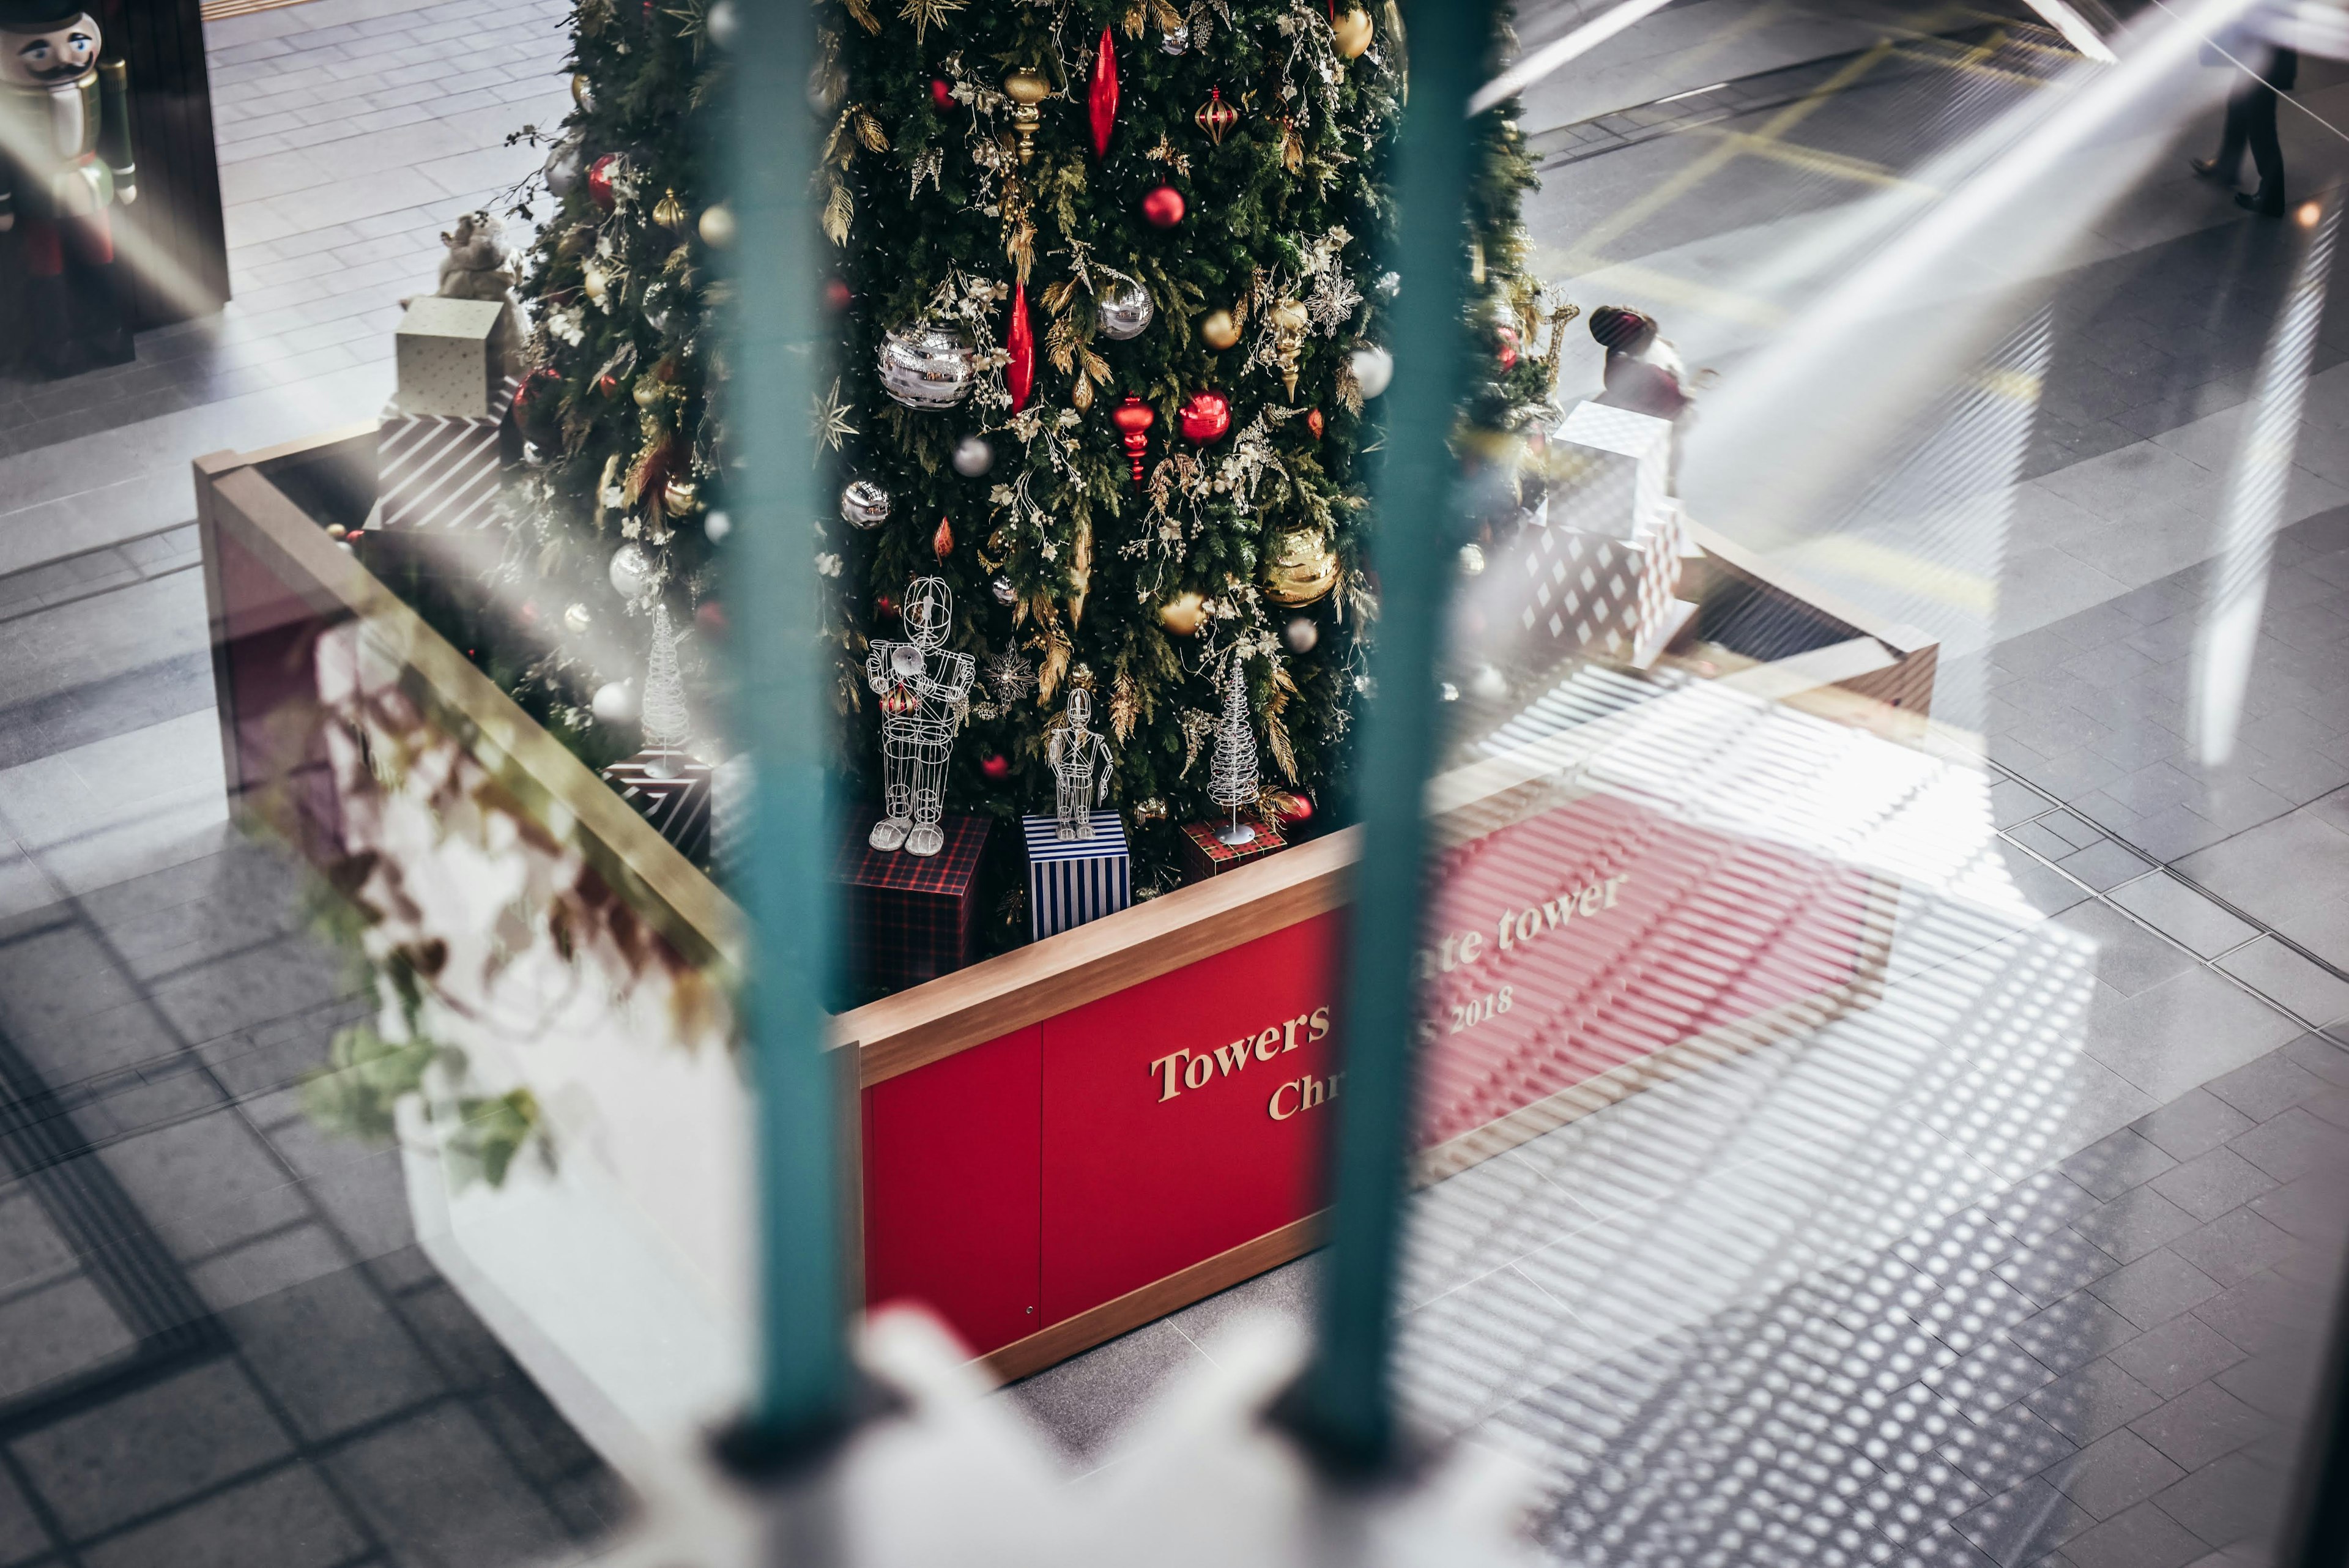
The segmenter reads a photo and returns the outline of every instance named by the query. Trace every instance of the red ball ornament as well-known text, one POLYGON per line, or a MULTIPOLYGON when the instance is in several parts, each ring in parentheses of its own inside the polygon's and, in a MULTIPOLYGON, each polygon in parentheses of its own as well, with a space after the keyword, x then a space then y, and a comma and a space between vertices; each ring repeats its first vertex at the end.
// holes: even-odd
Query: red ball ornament
POLYGON ((1182 194, 1170 186, 1160 185, 1147 193, 1142 202, 1142 212, 1147 221, 1157 227, 1170 228, 1181 223, 1185 215, 1186 203, 1182 194))
POLYGON ((933 104, 942 111, 950 110, 954 105, 951 85, 943 78, 932 78, 929 89, 933 104))
POLYGON ((1010 760, 999 753, 990 753, 981 761, 980 767, 984 775, 991 780, 1000 780, 1008 776, 1011 769, 1010 760))
POLYGON ((707 633, 715 637, 723 638, 730 628, 730 623, 721 604, 714 599, 706 599, 695 607, 694 618, 698 626, 707 633))
POLYGON ((1519 358, 1519 338, 1515 329, 1507 327, 1503 327, 1498 329, 1499 345, 1497 352, 1498 367, 1505 371, 1511 369, 1519 358))
POLYGON ((895 618, 898 613, 898 607, 893 597, 885 594, 876 596, 873 601, 877 613, 883 617, 895 618))
POLYGON ((853 301, 854 296, 848 285, 842 278, 833 277, 826 280, 824 286, 824 300, 827 307, 836 313, 845 311, 853 301))
POLYGON ((1195 443, 1213 441, 1227 431, 1231 421, 1229 400, 1219 391, 1207 389, 1195 392, 1178 410, 1180 428, 1185 438, 1195 443))
POLYGON ((1272 815, 1288 823, 1300 823, 1310 818, 1314 809, 1309 800, 1300 794, 1276 791, 1268 793, 1265 804, 1272 815))
POLYGON ((620 154, 607 153, 596 158, 586 171, 585 183, 591 200, 602 211, 607 213, 614 211, 616 200, 613 181, 620 161, 620 154))

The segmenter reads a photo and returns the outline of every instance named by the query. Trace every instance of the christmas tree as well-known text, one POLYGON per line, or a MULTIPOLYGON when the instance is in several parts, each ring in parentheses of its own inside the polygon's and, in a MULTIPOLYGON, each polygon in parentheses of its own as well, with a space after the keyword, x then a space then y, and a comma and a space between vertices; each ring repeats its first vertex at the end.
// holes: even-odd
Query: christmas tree
MULTIPOLYGON (((828 137, 818 184, 838 272, 822 282, 838 324, 838 358, 812 410, 842 500, 814 563, 834 606, 841 767, 874 794, 879 716, 862 676, 867 640, 902 636, 897 606, 913 576, 944 576, 961 611, 949 642, 988 673, 954 754, 947 809, 1010 815, 1051 808, 1048 726, 1071 685, 1088 688, 1117 743, 1111 798, 1132 822, 1143 884, 1168 882, 1179 823, 1218 817, 1206 752, 1230 680, 1239 683, 1276 807, 1344 818, 1346 743, 1377 605, 1368 499, 1388 309, 1403 282, 1381 265, 1393 215, 1386 178, 1404 97, 1406 37, 1392 0, 1372 13, 1308 0, 1070 0, 1056 7, 914 0, 819 0, 822 59, 809 89, 828 137)), ((530 499, 507 568, 529 601, 529 634, 483 655, 528 708, 594 762, 634 750, 634 726, 598 723, 591 694, 643 668, 655 604, 707 629, 683 672, 706 716, 725 621, 722 358, 709 335, 709 251, 730 236, 699 156, 735 0, 583 0, 575 17, 575 112, 554 136, 546 177, 554 202, 524 284, 536 327, 518 412, 533 441, 530 499)), ((1547 401, 1548 378, 1531 344, 1540 317, 1516 215, 1531 171, 1506 103, 1480 119, 1485 158, 1461 237, 1482 288, 1473 319, 1490 370, 1462 416, 1464 463, 1547 401)))

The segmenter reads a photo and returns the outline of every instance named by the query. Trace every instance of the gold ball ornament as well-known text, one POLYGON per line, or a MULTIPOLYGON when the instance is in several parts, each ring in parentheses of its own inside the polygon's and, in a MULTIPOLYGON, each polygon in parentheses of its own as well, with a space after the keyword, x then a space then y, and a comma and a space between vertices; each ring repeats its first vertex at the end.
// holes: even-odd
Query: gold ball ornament
POLYGON ((697 483, 687 478, 674 477, 667 481, 662 491, 662 500, 665 512, 674 516, 688 516, 697 512, 701 504, 697 483))
POLYGON ((1238 342, 1241 329, 1230 310, 1218 309, 1207 315, 1200 323, 1200 336, 1210 348, 1219 351, 1228 349, 1238 342))
POLYGON ((1306 528, 1278 531, 1270 539, 1265 556, 1264 574, 1268 597, 1287 607, 1301 607, 1325 597, 1338 583, 1342 566, 1322 535, 1306 528))
POLYGON ((685 210, 673 189, 667 189, 662 198, 653 208, 652 218, 657 225, 673 234, 682 233, 686 221, 685 210))
POLYGON ((583 269, 582 288, 592 302, 600 305, 604 303, 609 291, 609 274, 601 266, 591 263, 583 269))
POLYGON ((650 412, 657 409, 665 399, 665 389, 655 377, 647 376, 639 379, 632 388, 632 399, 641 410, 650 412))
POLYGON ((1198 592, 1185 592, 1160 606, 1159 614, 1163 626, 1177 636, 1189 637, 1197 631, 1205 618, 1206 600, 1198 592))
POLYGON ((736 223, 730 210, 722 204, 714 204, 701 213, 697 226, 698 234, 704 244, 713 249, 723 250, 731 246, 736 236, 736 223))
POLYGON ((1368 49, 1373 38, 1373 24, 1368 13, 1361 8, 1350 8, 1339 16, 1332 25, 1333 37, 1339 51, 1349 59, 1359 57, 1368 49))

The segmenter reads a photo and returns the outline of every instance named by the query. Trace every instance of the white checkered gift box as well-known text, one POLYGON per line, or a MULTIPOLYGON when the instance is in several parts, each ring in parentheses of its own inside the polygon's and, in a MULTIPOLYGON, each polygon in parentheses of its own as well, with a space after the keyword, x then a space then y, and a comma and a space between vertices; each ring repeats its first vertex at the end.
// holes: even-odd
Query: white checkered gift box
POLYGON ((1583 460, 1582 471, 1546 497, 1541 525, 1526 530, 1521 561, 1530 596, 1519 612, 1523 628, 1582 651, 1637 662, 1651 659, 1686 611, 1676 597, 1688 543, 1678 502, 1669 494, 1670 421, 1584 401, 1563 423, 1552 440, 1583 460))
POLYGON ((1057 816, 1025 816, 1021 820, 1029 866, 1029 899, 1032 937, 1038 940, 1126 908, 1131 901, 1131 858, 1125 833, 1117 812, 1102 810, 1092 815, 1092 837, 1081 841, 1059 839, 1057 816))

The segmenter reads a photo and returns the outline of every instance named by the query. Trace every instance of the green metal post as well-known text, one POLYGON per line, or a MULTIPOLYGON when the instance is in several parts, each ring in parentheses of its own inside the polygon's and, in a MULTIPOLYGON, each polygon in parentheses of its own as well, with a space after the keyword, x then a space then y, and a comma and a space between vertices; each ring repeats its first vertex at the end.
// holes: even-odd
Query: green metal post
POLYGON ((808 182, 817 157, 807 87, 814 54, 813 8, 802 0, 731 0, 732 123, 714 158, 739 231, 728 268, 734 298, 725 391, 729 503, 738 525, 730 549, 740 733, 753 760, 757 784, 744 876, 744 901, 750 918, 748 1034, 756 1098, 756 1168, 761 1207, 761 1355, 752 1436, 786 1448, 820 1438, 842 1426, 849 1405, 837 1092, 823 1041, 824 984, 833 971, 837 916, 829 906, 826 744, 833 727, 823 702, 823 657, 812 556, 818 493, 810 409, 823 351, 816 292, 823 265, 808 182))
POLYGON ((1396 371, 1386 400, 1387 460, 1378 495, 1376 560, 1382 605, 1371 661, 1375 695, 1365 716, 1357 763, 1365 850, 1355 879, 1342 1018, 1347 1065, 1331 1168, 1334 1201, 1319 1350, 1289 1407, 1297 1430, 1335 1465, 1375 1470, 1392 1458, 1392 1311, 1413 1101, 1412 954, 1417 944, 1423 888, 1423 790, 1440 738, 1434 669, 1457 542, 1451 518, 1455 465, 1446 442, 1466 382, 1467 241, 1464 196, 1474 177, 1474 144, 1466 109, 1492 36, 1491 0, 1444 0, 1409 8, 1410 92, 1394 182, 1402 220, 1395 265, 1403 280, 1391 339, 1396 371))

